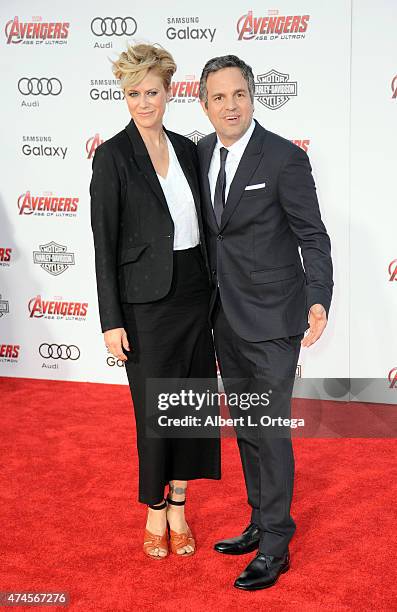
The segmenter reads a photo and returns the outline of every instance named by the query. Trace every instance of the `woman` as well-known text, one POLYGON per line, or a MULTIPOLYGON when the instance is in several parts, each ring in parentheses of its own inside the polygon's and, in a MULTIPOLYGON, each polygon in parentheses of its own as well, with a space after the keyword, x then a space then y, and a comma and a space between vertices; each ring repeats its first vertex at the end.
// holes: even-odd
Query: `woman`
POLYGON ((220 479, 220 454, 219 439, 154 438, 146 435, 145 383, 147 378, 216 378, 215 360, 208 318, 210 283, 206 265, 200 205, 195 145, 185 137, 164 129, 162 122, 167 102, 170 98, 170 82, 176 68, 173 58, 166 50, 145 44, 128 47, 114 64, 113 72, 120 81, 132 119, 125 129, 97 148, 93 162, 93 174, 90 187, 91 201, 91 223, 94 236, 96 271, 100 318, 105 342, 112 354, 125 362, 135 413, 139 462, 139 501, 149 506, 144 540, 144 552, 152 558, 161 559, 167 556, 169 542, 171 551, 183 556, 195 553, 195 542, 185 519, 184 506, 188 480, 200 478, 220 479), (164 488, 169 483, 168 498, 164 501, 164 488))

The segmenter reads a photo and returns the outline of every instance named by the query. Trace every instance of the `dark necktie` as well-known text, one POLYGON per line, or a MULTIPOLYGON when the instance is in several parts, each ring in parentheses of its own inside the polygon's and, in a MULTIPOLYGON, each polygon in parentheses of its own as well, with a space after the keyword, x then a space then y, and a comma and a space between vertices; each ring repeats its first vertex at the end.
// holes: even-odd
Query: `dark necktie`
POLYGON ((228 154, 228 150, 222 146, 220 149, 220 168, 217 179, 215 188, 214 197, 214 211, 219 228, 221 224, 221 218, 225 204, 225 198, 226 176, 225 168, 226 160, 228 154))

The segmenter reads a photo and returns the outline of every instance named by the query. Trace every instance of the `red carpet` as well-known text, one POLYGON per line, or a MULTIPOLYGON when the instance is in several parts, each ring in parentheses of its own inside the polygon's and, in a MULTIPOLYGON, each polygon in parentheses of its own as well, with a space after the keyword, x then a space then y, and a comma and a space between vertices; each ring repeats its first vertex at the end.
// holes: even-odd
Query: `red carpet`
MULTIPOLYGON (((128 387, 4 378, 0 380, 2 465, 1 476, 2 512, 0 591, 69 591, 71 599, 69 610, 96 611, 137 610, 236 610, 247 608, 276 611, 396 610, 395 549, 396 534, 395 443, 393 439, 295 439, 296 481, 293 512, 298 528, 291 545, 292 567, 272 589, 253 593, 237 591, 231 584, 253 555, 229 558, 212 552, 212 544, 216 539, 237 534, 248 521, 240 463, 234 439, 223 440, 223 481, 198 481, 190 483, 187 515, 198 542, 198 554, 186 559, 171 557, 163 561, 147 560, 140 551, 146 509, 136 502, 137 467, 134 434, 134 422, 128 387)), ((15 609, 58 610, 62 607, 24 606, 15 609)))

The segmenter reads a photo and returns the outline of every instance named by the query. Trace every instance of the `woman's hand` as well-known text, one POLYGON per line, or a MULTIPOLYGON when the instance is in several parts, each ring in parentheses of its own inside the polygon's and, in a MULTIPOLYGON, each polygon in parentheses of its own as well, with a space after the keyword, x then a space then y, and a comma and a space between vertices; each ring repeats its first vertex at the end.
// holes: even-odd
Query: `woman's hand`
POLYGON ((104 338, 105 344, 109 350, 112 355, 119 360, 126 361, 127 357, 124 353, 122 349, 123 348, 130 352, 130 348, 126 332, 124 328, 115 328, 104 332, 104 338))

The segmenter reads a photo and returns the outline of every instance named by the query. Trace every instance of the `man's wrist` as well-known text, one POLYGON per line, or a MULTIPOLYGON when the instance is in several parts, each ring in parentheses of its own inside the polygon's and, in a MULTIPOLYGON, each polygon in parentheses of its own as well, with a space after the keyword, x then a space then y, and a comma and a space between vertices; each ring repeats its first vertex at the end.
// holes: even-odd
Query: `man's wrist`
POLYGON ((314 314, 326 314, 326 310, 324 306, 322 304, 318 303, 311 305, 309 309, 309 315, 312 311, 313 313, 314 314))

